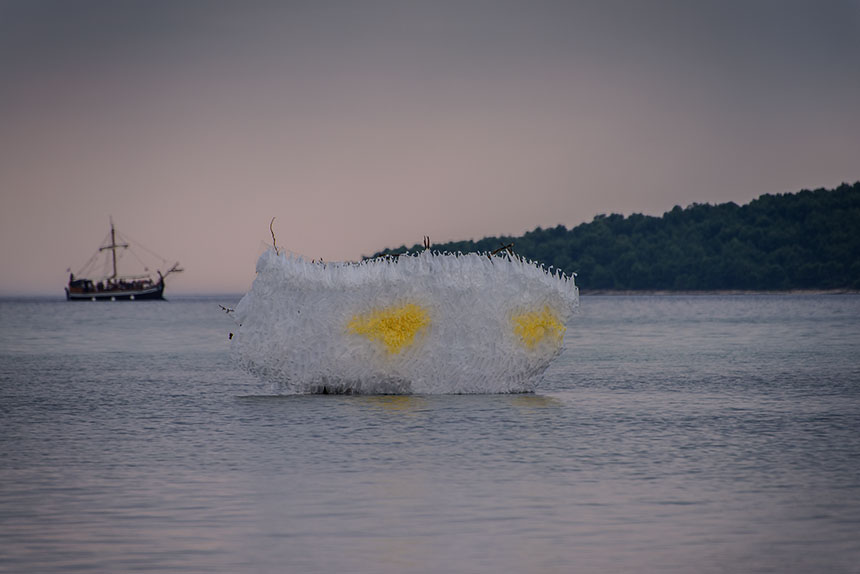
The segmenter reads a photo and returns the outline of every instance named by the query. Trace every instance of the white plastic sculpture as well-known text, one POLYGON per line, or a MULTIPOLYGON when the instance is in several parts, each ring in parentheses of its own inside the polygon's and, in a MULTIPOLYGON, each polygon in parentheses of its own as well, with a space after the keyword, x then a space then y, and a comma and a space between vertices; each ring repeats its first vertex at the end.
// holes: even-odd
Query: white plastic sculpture
POLYGON ((286 392, 303 393, 420 394, 443 393, 505 393, 532 392, 551 361, 561 352, 566 323, 579 305, 578 291, 572 277, 549 272, 533 263, 509 255, 441 254, 428 250, 415 255, 371 259, 358 263, 315 263, 299 257, 279 255, 273 248, 259 257, 254 285, 238 304, 235 315, 239 326, 232 347, 242 366, 286 392))

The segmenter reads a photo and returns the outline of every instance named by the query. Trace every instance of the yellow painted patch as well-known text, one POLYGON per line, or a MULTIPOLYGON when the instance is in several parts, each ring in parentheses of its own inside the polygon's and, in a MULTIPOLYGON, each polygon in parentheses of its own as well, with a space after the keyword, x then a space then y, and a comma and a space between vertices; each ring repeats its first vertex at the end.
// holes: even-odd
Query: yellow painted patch
POLYGON ((418 305, 410 303, 373 310, 367 313, 356 315, 350 320, 347 326, 348 331, 382 343, 385 347, 389 354, 396 354, 413 344, 417 332, 430 324, 430 319, 426 310, 418 305))
POLYGON ((522 344, 529 349, 534 349, 543 339, 548 339, 557 344, 561 344, 566 328, 559 320, 557 316, 547 305, 542 310, 520 313, 512 317, 513 329, 514 333, 519 336, 522 344))

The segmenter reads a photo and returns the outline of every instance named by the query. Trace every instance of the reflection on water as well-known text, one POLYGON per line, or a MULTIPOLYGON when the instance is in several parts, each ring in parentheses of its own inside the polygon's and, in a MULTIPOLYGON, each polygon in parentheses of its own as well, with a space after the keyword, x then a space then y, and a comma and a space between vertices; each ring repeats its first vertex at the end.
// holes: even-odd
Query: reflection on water
POLYGON ((519 395, 512 395, 509 399, 509 403, 517 407, 532 408, 557 408, 563 406, 563 402, 556 398, 548 395, 538 394, 523 394, 519 395))
POLYGON ((382 395, 378 396, 361 396, 356 398, 359 403, 379 408, 387 411, 409 413, 427 408, 428 404, 428 400, 423 396, 409 395, 382 395))

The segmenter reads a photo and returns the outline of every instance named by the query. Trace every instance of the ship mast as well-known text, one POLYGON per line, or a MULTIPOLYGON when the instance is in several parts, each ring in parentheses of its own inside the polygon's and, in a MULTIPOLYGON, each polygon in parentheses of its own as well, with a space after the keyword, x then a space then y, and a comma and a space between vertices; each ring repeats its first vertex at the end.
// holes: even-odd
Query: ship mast
POLYGON ((112 218, 110 218, 111 230, 111 241, 110 245, 104 246, 99 249, 99 251, 103 251, 109 249, 112 251, 112 255, 113 273, 109 279, 117 279, 116 252, 117 248, 127 248, 128 244, 116 244, 115 230, 112 218))

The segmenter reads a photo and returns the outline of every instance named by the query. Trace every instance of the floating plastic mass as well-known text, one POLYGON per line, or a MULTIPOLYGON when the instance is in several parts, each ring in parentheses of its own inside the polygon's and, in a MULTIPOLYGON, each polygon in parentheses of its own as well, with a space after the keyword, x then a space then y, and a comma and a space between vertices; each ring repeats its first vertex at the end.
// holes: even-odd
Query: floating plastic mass
POLYGON ((506 393, 533 392, 551 361, 560 354, 567 323, 579 305, 578 289, 572 277, 550 272, 537 264, 507 255, 453 254, 424 251, 417 254, 370 259, 359 263, 318 263, 294 256, 280 255, 271 249, 259 257, 255 282, 234 311, 239 327, 231 345, 242 367, 284 391, 296 393, 426 394, 443 393, 506 393))

